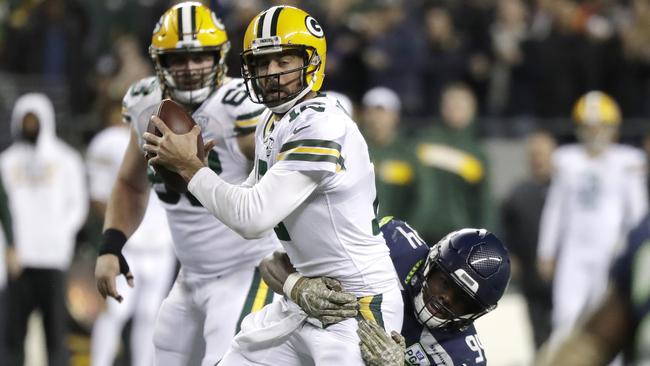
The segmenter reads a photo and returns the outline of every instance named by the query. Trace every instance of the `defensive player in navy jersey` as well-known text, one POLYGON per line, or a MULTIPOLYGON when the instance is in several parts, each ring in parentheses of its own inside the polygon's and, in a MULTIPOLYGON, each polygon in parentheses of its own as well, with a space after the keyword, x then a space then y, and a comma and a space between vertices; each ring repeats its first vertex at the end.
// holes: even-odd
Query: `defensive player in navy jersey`
MULTIPOLYGON (((487 365, 486 356, 473 324, 474 320, 494 309, 505 290, 510 277, 510 262, 508 253, 501 241, 493 234, 483 229, 464 229, 452 232, 433 246, 429 247, 407 223, 387 217, 381 221, 381 231, 390 250, 390 255, 400 280, 404 304, 404 319, 401 335, 394 331, 390 337, 380 326, 381 318, 375 322, 360 320, 359 333, 363 358, 367 365, 395 366, 400 365, 487 365)), ((347 308, 339 310, 335 295, 337 289, 332 287, 329 292, 295 286, 308 307, 308 314, 319 314, 316 318, 326 326, 354 314, 347 308)), ((293 269, 284 254, 276 252, 261 263, 260 269, 265 280, 273 290, 282 293, 282 283, 293 269)), ((359 313, 366 311, 369 304, 359 303, 359 313)))
POLYGON ((615 261, 610 274, 610 285, 604 300, 566 340, 560 345, 555 353, 537 362, 537 366, 590 366, 609 365, 619 352, 623 352, 624 365, 650 365, 650 215, 647 215, 634 230, 630 231, 626 248, 622 255, 615 261))

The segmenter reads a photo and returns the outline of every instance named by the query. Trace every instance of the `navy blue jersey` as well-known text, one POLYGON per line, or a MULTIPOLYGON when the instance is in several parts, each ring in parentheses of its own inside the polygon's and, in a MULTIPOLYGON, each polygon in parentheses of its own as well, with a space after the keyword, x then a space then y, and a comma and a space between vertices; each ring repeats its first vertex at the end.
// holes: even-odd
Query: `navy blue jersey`
POLYGON ((424 263, 429 253, 429 246, 420 238, 419 234, 406 223, 392 218, 384 218, 382 222, 381 231, 390 250, 390 255, 400 280, 404 302, 404 320, 401 334, 406 338, 406 364, 411 365, 432 365, 457 366, 486 365, 487 363, 483 347, 473 325, 461 331, 457 330, 431 330, 421 324, 416 317, 411 296, 412 290, 410 282, 412 277, 424 263))
POLYGON ((616 260, 612 268, 611 275, 612 281, 626 301, 631 312, 631 320, 635 327, 633 335, 634 342, 625 351, 626 362, 635 363, 650 362, 650 356, 650 236, 650 214, 641 221, 638 227, 631 231, 628 237, 627 247, 620 257, 616 260))

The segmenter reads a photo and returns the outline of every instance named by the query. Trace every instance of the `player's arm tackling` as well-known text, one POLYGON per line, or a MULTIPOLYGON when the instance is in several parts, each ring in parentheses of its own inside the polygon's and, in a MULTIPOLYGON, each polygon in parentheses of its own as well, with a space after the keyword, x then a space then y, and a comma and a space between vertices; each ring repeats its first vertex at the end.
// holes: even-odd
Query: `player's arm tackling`
POLYGON ((318 320, 324 327, 358 315, 358 303, 355 296, 344 292, 337 280, 326 277, 310 278, 301 276, 293 267, 286 253, 277 251, 261 261, 259 268, 263 278, 270 288, 277 293, 286 295, 303 309, 309 316, 318 320))

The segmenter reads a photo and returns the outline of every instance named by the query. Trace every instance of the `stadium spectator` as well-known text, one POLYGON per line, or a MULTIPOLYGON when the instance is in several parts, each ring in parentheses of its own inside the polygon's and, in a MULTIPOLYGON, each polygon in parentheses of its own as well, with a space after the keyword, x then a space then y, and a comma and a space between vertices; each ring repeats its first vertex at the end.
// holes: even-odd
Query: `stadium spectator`
POLYGON ((537 366, 600 366, 611 365, 617 354, 622 351, 624 365, 647 365, 650 361, 650 340, 648 336, 648 316, 650 312, 650 300, 648 268, 650 268, 650 215, 647 215, 636 228, 632 230, 627 238, 625 249, 613 264, 609 277, 609 287, 601 303, 575 328, 571 334, 559 347, 555 353, 541 355, 535 364, 537 366))
MULTIPOLYGON (((119 347, 123 326, 132 318, 130 334, 131 365, 153 365, 153 336, 155 320, 161 303, 168 291, 174 272, 175 259, 172 241, 165 212, 152 190, 149 198, 144 218, 138 229, 130 238, 127 246, 124 250, 124 256, 133 267, 134 276, 138 278, 137 287, 130 288, 123 278, 118 278, 117 290, 125 296, 122 305, 111 299, 106 300, 106 307, 94 324, 91 340, 91 363, 96 366, 113 365, 119 347)), ((89 190, 93 211, 103 221, 107 203, 129 141, 130 133, 129 125, 122 122, 121 103, 117 100, 109 100, 103 105, 102 116, 107 126, 94 137, 86 151, 86 163, 89 180, 89 190)))
POLYGON ((541 218, 538 252, 538 266, 543 279, 553 282, 552 332, 550 342, 556 344, 569 334, 581 314, 591 310, 598 304, 605 291, 608 271, 616 251, 616 244, 637 224, 648 208, 646 182, 646 159, 644 153, 639 149, 614 143, 621 121, 621 115, 616 102, 609 96, 597 90, 584 95, 576 102, 573 112, 578 143, 563 146, 557 149, 553 157, 553 173, 551 185, 541 218))
POLYGON ((551 159, 555 146, 555 140, 550 134, 543 132, 537 132, 528 136, 526 144, 529 172, 529 177, 517 184, 504 200, 501 207, 501 224, 503 235, 511 254, 515 276, 521 286, 523 294, 527 301, 528 315, 536 348, 540 347, 550 334, 551 294, 550 284, 541 279, 537 270, 537 243, 539 235, 540 218, 550 183, 551 173, 551 159))
POLYGON ((10 279, 9 285, 8 326, 6 330, 6 339, 8 355, 7 365, 18 366, 24 364, 24 353, 23 349, 29 316, 35 309, 42 311, 49 365, 67 365, 64 343, 66 332, 66 312, 64 297, 65 275, 73 256, 76 235, 84 222, 88 211, 88 201, 83 163, 80 155, 55 135, 54 109, 49 99, 44 94, 25 94, 16 101, 11 120, 14 143, 0 155, 0 173, 9 198, 9 206, 12 214, 17 265, 23 270, 14 270, 14 278, 10 279))
POLYGON ((122 97, 132 83, 146 77, 152 73, 152 68, 149 61, 143 57, 139 49, 139 45, 134 37, 130 35, 125 35, 115 40, 114 47, 117 66, 116 74, 112 75, 105 91, 105 96, 111 99, 118 99, 122 97))
MULTIPOLYGON (((589 15, 579 2, 571 0, 556 0, 558 1, 540 2, 532 20, 531 39, 525 50, 524 58, 532 75, 527 86, 531 91, 535 102, 531 113, 537 116, 548 118, 563 116, 585 90, 614 88, 610 76, 616 74, 616 61, 614 56, 618 53, 615 37, 596 38, 587 25, 589 15)), ((593 17, 606 28, 612 26, 602 17, 593 17)), ((601 34, 597 30, 595 34, 601 34)))
POLYGON ((88 71, 85 51, 85 42, 91 26, 85 7, 77 0, 49 0, 40 2, 26 1, 19 5, 10 16, 9 28, 6 35, 6 48, 13 51, 6 53, 4 69, 10 72, 25 75, 37 74, 45 77, 52 81, 57 81, 64 85, 70 96, 69 104, 73 111, 77 113, 87 111, 92 100, 92 95, 89 91, 86 76, 88 71))
POLYGON ((362 52, 363 61, 366 67, 368 86, 373 87, 383 85, 397 92, 402 97, 403 113, 412 115, 422 108, 424 101, 419 89, 422 66, 431 61, 424 53, 424 44, 421 37, 413 37, 418 31, 417 23, 409 12, 410 6, 406 0, 381 0, 364 3, 367 8, 363 13, 363 34, 365 38, 365 45, 362 52))
POLYGON ((441 99, 442 92, 446 85, 465 78, 469 72, 467 45, 455 26, 452 14, 446 6, 436 4, 427 7, 424 12, 424 21, 426 42, 425 57, 428 61, 423 67, 421 78, 421 92, 425 100, 421 110, 423 115, 427 116, 436 115, 440 112, 438 103, 429 103, 425 101, 436 101, 441 99))
POLYGON ((360 101, 363 95, 368 88, 368 82, 367 67, 363 57, 366 41, 363 34, 365 18, 360 13, 358 9, 360 1, 356 0, 334 0, 336 1, 318 2, 323 7, 322 11, 323 15, 321 23, 328 35, 328 55, 325 85, 327 89, 340 91, 356 102, 360 101))
POLYGON ((475 133, 473 123, 476 116, 476 101, 472 90, 464 84, 454 83, 445 87, 441 97, 441 125, 432 127, 418 135, 415 147, 417 159, 416 172, 417 200, 412 217, 413 225, 419 228, 426 242, 436 242, 449 232, 465 227, 492 227, 492 218, 495 214, 490 193, 488 160, 482 146, 475 133), (437 225, 429 225, 433 221, 437 225))
POLYGON ((487 102, 487 112, 492 115, 516 115, 520 113, 529 111, 532 102, 525 87, 526 72, 524 60, 524 49, 528 36, 529 25, 528 20, 528 8, 524 0, 498 0, 495 18, 489 29, 494 57, 494 63, 491 70, 490 85, 490 91, 487 102))
POLYGON ((374 164, 377 195, 379 206, 379 218, 391 214, 401 217, 409 215, 415 199, 414 184, 415 173, 414 168, 414 156, 412 147, 399 130, 401 107, 400 97, 393 91, 385 87, 376 87, 366 92, 362 101, 363 105, 360 127, 368 145, 370 156, 374 164))
POLYGON ((622 96, 622 108, 626 115, 650 117, 650 103, 647 102, 650 98, 650 46, 650 4, 644 0, 632 0, 628 12, 630 16, 621 31, 622 47, 621 51, 624 63, 621 68, 622 74, 619 89, 622 96))

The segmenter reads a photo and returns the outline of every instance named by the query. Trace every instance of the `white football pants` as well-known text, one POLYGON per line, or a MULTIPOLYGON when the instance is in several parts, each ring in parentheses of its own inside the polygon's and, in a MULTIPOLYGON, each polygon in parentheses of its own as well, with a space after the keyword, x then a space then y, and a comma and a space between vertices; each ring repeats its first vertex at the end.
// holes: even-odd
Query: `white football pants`
POLYGON ((148 366, 153 365, 153 337, 156 315, 163 300, 168 291, 174 274, 175 260, 174 254, 169 244, 169 250, 145 251, 129 251, 128 247, 124 247, 124 255, 134 275, 135 283, 135 288, 130 288, 121 274, 116 280, 117 291, 123 296, 123 302, 119 303, 111 298, 107 299, 106 308, 96 321, 92 330, 91 345, 91 357, 93 366, 112 366, 119 348, 122 330, 129 318, 133 317, 130 339, 131 353, 131 364, 135 366, 148 366))
MULTIPOLYGON (((305 321, 306 315, 297 305, 286 298, 282 299, 264 307, 261 311, 247 316, 242 323, 241 331, 233 341, 219 366, 263 365, 268 366, 303 366, 314 365, 323 366, 364 365, 361 355, 359 344, 360 340, 357 334, 358 320, 353 318, 331 325, 324 329, 305 321)), ((379 295, 360 298, 360 317, 377 321, 387 330, 401 330, 403 318, 403 299, 396 285, 392 291, 379 295)))
POLYGON ((159 312, 154 338, 156 366, 187 366, 189 361, 197 358, 192 353, 199 349, 206 348, 201 362, 201 366, 214 366, 223 356, 234 335, 238 332, 241 321, 247 314, 261 309, 272 301, 275 295, 262 280, 257 268, 247 268, 227 275, 208 279, 204 278, 198 279, 191 274, 185 273, 182 269, 168 297, 164 300, 159 312), (205 347, 197 344, 205 341, 205 347))

